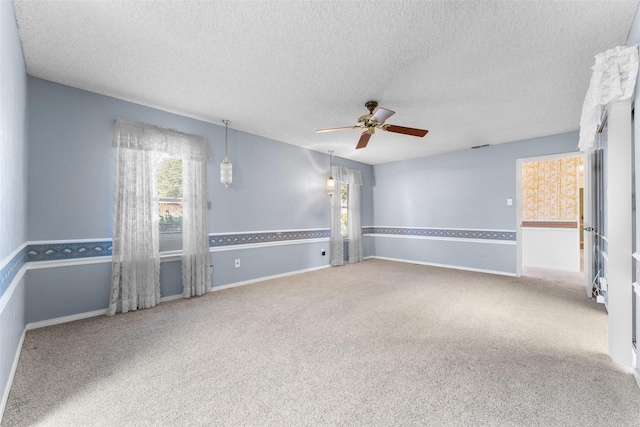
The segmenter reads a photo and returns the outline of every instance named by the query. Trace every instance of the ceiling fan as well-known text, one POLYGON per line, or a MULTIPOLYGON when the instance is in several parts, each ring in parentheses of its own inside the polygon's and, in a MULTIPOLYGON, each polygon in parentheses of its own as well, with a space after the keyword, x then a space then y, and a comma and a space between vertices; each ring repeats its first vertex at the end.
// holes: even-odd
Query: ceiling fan
POLYGON ((382 107, 378 107, 378 101, 369 101, 365 103, 365 107, 369 110, 369 114, 366 114, 358 118, 357 125, 344 127, 323 129, 316 130, 316 133, 320 133, 352 129, 364 129, 357 145, 355 149, 360 149, 366 147, 371 137, 375 132, 376 128, 389 132, 402 134, 419 137, 424 137, 428 132, 428 130, 419 129, 400 126, 388 124, 384 124, 387 119, 392 116, 396 112, 382 107))

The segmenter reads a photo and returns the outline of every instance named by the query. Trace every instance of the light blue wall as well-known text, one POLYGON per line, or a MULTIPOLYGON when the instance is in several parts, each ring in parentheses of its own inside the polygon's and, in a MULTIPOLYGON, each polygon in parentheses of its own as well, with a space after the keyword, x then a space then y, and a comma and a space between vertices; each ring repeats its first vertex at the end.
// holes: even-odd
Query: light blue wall
POLYGON ((12 2, 3 0, 0 3, 0 416, 8 392, 7 387, 12 365, 17 352, 24 327, 24 281, 15 275, 23 263, 10 263, 14 259, 10 255, 25 243, 27 234, 26 218, 27 196, 27 82, 26 71, 15 19, 12 2), (14 276, 18 282, 16 286, 9 287, 14 276), (8 272, 10 268, 15 268, 12 273, 8 272))
POLYGON ((0 218, 0 259, 1 261, 26 241, 26 205, 27 161, 26 102, 27 96, 26 71, 11 1, 0 1, 0 147, 0 210, 2 214, 0 218))
POLYGON ((20 280, 3 310, 0 311, 0 400, 0 417, 2 414, 2 409, 8 396, 9 389, 8 389, 11 372, 14 361, 19 353, 19 347, 21 343, 21 338, 26 324, 25 319, 24 307, 25 297, 25 279, 20 280))
MULTIPOLYGON (((226 233, 329 228, 330 201, 324 189, 329 167, 329 155, 312 151, 234 130, 229 130, 229 156, 233 163, 233 183, 227 190, 219 181, 219 164, 224 154, 224 127, 30 77, 29 83, 29 240, 38 241, 110 238, 112 225, 114 158, 112 139, 115 121, 119 118, 149 123, 204 136, 212 147, 213 161, 208 164, 208 198, 212 203, 209 219, 210 233, 226 233)), ((29 322, 99 309, 98 300, 104 300, 102 308, 106 307, 109 283, 108 269, 92 265, 54 268, 34 271, 29 273, 26 314, 29 322)), ((328 242, 303 242, 289 245, 217 251, 211 254, 214 268, 213 284, 217 286, 328 265, 328 242), (232 265, 235 258, 241 258, 241 266, 238 270, 232 265), (326 249, 327 255, 321 256, 321 249, 326 249)), ((361 170, 364 183, 362 191, 362 224, 373 222, 373 167, 339 158, 334 163, 361 170)), ((180 262, 168 262, 161 267, 161 296, 180 294, 180 262)))
MULTIPOLYGON (((474 150, 468 150, 375 166, 374 209, 375 226, 385 226, 485 230, 516 230, 516 159, 577 151, 578 132, 564 134, 502 144, 474 150), (506 205, 509 198, 513 200, 513 206, 506 205)), ((445 240, 417 239, 384 236, 375 238, 374 253, 378 256, 515 274, 516 268, 516 246, 502 243, 445 240)))
POLYGON ((109 296, 109 288, 111 269, 111 263, 94 264, 40 269, 32 269, 27 273, 25 285, 25 319, 27 324, 50 319, 98 310, 106 308, 109 296))
MULTIPOLYGON (((114 152, 111 145, 115 121, 120 118, 154 124, 204 136, 212 147, 213 159, 208 166, 208 197, 212 204, 209 227, 210 232, 227 232, 329 228, 329 201, 324 192, 324 181, 328 172, 329 159, 327 155, 234 130, 229 130, 229 156, 233 163, 233 183, 227 190, 219 182, 219 164, 224 155, 224 127, 30 77, 29 82, 29 240, 61 240, 111 237, 113 196, 114 152)), ((337 158, 336 162, 360 169, 365 180, 363 191, 363 224, 372 219, 372 166, 337 158)))

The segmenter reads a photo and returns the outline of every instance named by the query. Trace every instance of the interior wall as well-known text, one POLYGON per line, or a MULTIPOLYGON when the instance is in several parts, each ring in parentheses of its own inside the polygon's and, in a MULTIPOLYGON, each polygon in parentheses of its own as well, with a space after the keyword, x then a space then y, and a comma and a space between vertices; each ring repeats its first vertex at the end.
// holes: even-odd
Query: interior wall
MULTIPOLYGON (((29 77, 29 239, 62 254, 63 245, 90 245, 105 240, 104 250, 108 250, 112 224, 114 169, 113 129, 117 118, 143 122, 204 136, 212 149, 213 159, 207 166, 208 198, 212 206, 209 215, 210 240, 222 236, 240 241, 250 235, 255 243, 260 236, 272 239, 273 243, 212 246, 213 286, 220 286, 329 265, 328 238, 330 201, 325 192, 330 156, 231 129, 228 138, 229 156, 233 164, 233 182, 227 190, 219 181, 219 164, 224 156, 224 127, 112 98, 29 77), (241 259, 241 268, 234 268, 234 259, 241 259)), ((103 299, 105 308, 109 287, 108 256, 103 264, 67 265, 67 259, 55 260, 50 268, 29 272, 26 314, 29 322, 95 310, 103 299)), ((361 170, 363 176, 362 203, 362 224, 372 223, 373 206, 373 167, 338 158, 334 163, 361 170)), ((161 275, 162 297, 180 294, 180 262, 162 262, 161 275)))
POLYGON ((377 184, 374 188, 374 219, 376 227, 397 228, 398 233, 375 237, 375 255, 381 257, 515 275, 517 258, 515 241, 516 223, 516 159, 577 151, 578 132, 562 134, 496 145, 479 149, 473 149, 375 166, 374 170, 377 184))
POLYGON ((2 2, 0 9, 2 22, 0 44, 1 49, 0 74, 0 141, 2 154, 0 158, 0 210, 2 214, 0 221, 0 261, 25 242, 26 232, 27 135, 26 130, 26 71, 13 10, 11 2, 2 2))
MULTIPOLYGON (((633 140, 633 169, 634 173, 632 189, 632 199, 634 202, 632 206, 633 214, 633 252, 632 262, 633 268, 632 274, 634 291, 633 296, 635 301, 634 308, 632 315, 632 322, 633 336, 636 341, 636 345, 633 350, 637 353, 637 343, 640 332, 640 316, 638 315, 640 304, 640 287, 638 283, 640 280, 640 200, 638 200, 638 190, 640 186, 640 121, 634 118, 632 122, 633 126, 632 136, 633 140)), ((636 45, 640 43, 640 7, 636 13, 626 44, 628 46, 636 45)), ((633 103, 635 107, 640 106, 640 79, 637 78, 633 103)), ((637 381, 640 385, 640 366, 634 366, 634 373, 637 381)))
POLYGON ((27 202, 27 82, 26 71, 14 14, 12 1, 0 1, 0 213, 0 394, 0 417, 8 396, 8 388, 16 355, 18 351, 24 327, 23 300, 24 282, 22 278, 24 262, 24 246, 27 234, 26 214, 27 202))

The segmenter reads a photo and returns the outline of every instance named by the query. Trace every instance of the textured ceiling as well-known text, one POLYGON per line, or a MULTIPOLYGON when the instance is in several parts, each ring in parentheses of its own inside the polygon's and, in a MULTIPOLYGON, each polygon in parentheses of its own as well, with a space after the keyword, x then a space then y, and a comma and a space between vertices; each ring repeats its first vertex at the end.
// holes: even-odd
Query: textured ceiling
POLYGON ((232 120, 229 127, 318 151, 335 150, 336 155, 366 163, 375 164, 465 149, 476 145, 493 144, 577 130, 595 54, 626 42, 638 2, 509 2, 343 1, 47 1, 13 0, 29 75, 222 125, 221 119, 232 120), (382 105, 397 112, 387 123, 429 129, 429 134, 423 139, 377 131, 365 149, 354 150, 360 133, 355 130, 317 134, 314 129, 355 125, 367 100, 377 100, 382 105))

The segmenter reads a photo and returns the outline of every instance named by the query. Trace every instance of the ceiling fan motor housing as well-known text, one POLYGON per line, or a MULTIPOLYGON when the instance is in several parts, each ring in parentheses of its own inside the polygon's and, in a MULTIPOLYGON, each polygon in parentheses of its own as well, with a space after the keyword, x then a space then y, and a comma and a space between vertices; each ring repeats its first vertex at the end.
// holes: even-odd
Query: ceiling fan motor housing
POLYGON ((373 111, 377 108, 379 102, 375 101, 369 101, 365 103, 365 107, 369 110, 369 114, 366 114, 358 118, 358 123, 361 123, 366 129, 369 134, 373 134, 375 132, 375 128, 378 123, 372 120, 371 119, 373 115, 373 111))
POLYGON ((378 106, 378 102, 376 101, 369 101, 365 103, 365 107, 369 110, 371 114, 373 114, 373 110, 378 106))

